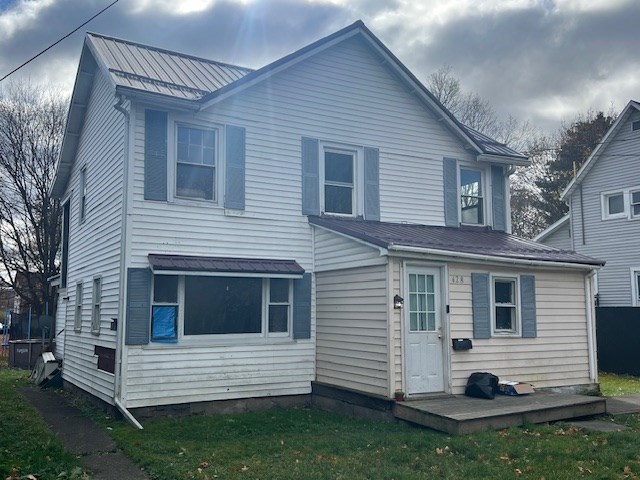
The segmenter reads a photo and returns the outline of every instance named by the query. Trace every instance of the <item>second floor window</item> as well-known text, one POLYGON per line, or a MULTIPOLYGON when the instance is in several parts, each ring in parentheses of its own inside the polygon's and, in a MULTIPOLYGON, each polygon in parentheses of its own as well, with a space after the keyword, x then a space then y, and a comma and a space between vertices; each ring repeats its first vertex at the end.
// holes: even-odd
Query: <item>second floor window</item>
POLYGON ((86 214, 86 200, 87 192, 86 171, 86 167, 83 167, 80 172, 80 188, 79 186, 80 194, 80 204, 79 213, 81 222, 84 221, 86 214))
POLYGON ((356 157, 354 152, 331 150, 324 150, 324 213, 347 215, 354 215, 355 211, 355 161, 356 157))
POLYGON ((631 215, 633 217, 640 217, 640 190, 636 190, 638 191, 630 191, 631 215))
POLYGON ((480 225, 484 224, 484 202, 482 184, 482 172, 478 170, 460 168, 460 196, 461 218, 461 223, 466 224, 475 224, 480 225))
POLYGON ((216 201, 216 138, 215 130, 210 130, 179 125, 177 129, 176 195, 178 197, 182 197, 216 201))

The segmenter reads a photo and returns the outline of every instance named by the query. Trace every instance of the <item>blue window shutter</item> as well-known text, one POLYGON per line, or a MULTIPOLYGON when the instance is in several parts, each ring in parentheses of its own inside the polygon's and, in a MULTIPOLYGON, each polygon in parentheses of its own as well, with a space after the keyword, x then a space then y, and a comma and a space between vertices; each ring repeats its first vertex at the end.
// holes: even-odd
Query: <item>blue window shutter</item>
POLYGON ((490 317, 491 319, 490 311, 491 307, 490 302, 490 286, 489 275, 486 273, 471 273, 472 287, 472 300, 473 322, 473 336, 477 339, 487 339, 491 337, 490 317))
POLYGON ((227 125, 226 128, 226 137, 225 200, 224 204, 225 208, 243 210, 245 209, 245 155, 246 133, 245 128, 227 125))
POLYGON ((145 127, 144 178, 144 198, 148 200, 167 201, 167 112, 146 109, 145 112, 145 127))
POLYGON ((151 289, 152 274, 150 268, 129 268, 127 272, 127 305, 126 318, 125 341, 125 345, 144 345, 149 343, 150 317, 151 289))
POLYGON ((379 182, 379 150, 376 148, 364 147, 364 216, 365 220, 371 220, 380 221, 380 205, 379 182))
POLYGON ((506 212, 505 189, 505 182, 503 166, 491 166, 492 188, 492 202, 493 224, 493 229, 495 230, 506 231, 506 212))
POLYGON ((457 171, 457 160, 450 158, 444 158, 443 163, 444 204, 445 226, 459 227, 458 209, 459 211, 457 171))
POLYGON ((311 301, 312 273, 305 273, 301 279, 294 280, 293 291, 293 339, 309 339, 311 335, 311 301))
POLYGON ((319 144, 317 139, 303 137, 301 147, 302 179, 302 215, 320 215, 319 176, 319 144))
POLYGON ((522 275, 520 279, 521 305, 522 325, 522 338, 537 338, 536 306, 535 291, 535 277, 532 275, 522 275))

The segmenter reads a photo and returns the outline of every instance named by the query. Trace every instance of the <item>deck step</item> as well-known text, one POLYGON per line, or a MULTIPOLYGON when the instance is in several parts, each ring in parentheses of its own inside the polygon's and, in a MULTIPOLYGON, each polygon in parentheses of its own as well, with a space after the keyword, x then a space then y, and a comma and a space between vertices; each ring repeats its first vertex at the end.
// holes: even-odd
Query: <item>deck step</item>
POLYGON ((393 408, 393 414, 397 418, 451 434, 463 434, 492 429, 500 429, 522 425, 526 423, 541 423, 597 415, 606 412, 605 398, 581 395, 539 392, 533 394, 518 396, 508 396, 498 395, 493 401, 462 396, 455 396, 447 398, 429 399, 396 403, 393 408))

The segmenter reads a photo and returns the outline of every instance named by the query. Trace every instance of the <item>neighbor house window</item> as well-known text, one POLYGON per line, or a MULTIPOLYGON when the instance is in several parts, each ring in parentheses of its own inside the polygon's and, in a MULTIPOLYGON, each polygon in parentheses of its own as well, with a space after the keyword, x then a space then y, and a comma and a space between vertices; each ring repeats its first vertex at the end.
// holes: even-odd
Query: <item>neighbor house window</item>
POLYGON ((493 278, 494 321, 493 326, 495 333, 518 333, 518 317, 517 294, 517 280, 513 278, 493 278))
POLYGON ((632 217, 640 217, 640 190, 630 191, 630 212, 632 217))
POLYGON ((625 207, 624 194, 621 190, 617 192, 603 194, 602 200, 603 214, 604 219, 626 217, 625 207))
POLYGON ((292 306, 292 283, 289 279, 248 277, 155 275, 153 285, 152 328, 152 341, 177 341, 178 324, 184 336, 221 335, 288 336, 291 330, 292 306))
POLYGON ((347 215, 355 215, 355 209, 356 199, 355 192, 355 172, 356 156, 355 152, 328 149, 324 149, 324 212, 327 213, 347 215))
POLYGON ((209 200, 216 200, 216 131, 179 125, 178 124, 177 132, 176 196, 181 197, 209 200))
POLYGON ((75 332, 80 332, 82 324, 82 313, 83 291, 83 286, 81 282, 76 283, 75 302, 74 327, 75 332))
POLYGON ((482 172, 478 170, 462 168, 460 170, 460 195, 461 223, 466 224, 476 224, 480 225, 484 224, 484 201, 482 183, 482 172))
POLYGON ((93 288, 92 315, 91 319, 92 321, 91 332, 95 334, 99 334, 100 328, 100 324, 101 316, 100 318, 101 295, 101 277, 96 277, 93 281, 93 288))
POLYGON ((640 267, 631 269, 632 289, 632 306, 640 307, 640 267))
POLYGON ((151 340, 158 342, 167 342, 172 343, 177 341, 178 296, 178 291, 179 277, 174 275, 155 275, 153 285, 152 325, 151 334, 151 340))
POLYGON ((80 172, 80 184, 79 188, 80 194, 80 203, 79 208, 80 222, 84 221, 86 212, 86 198, 87 192, 86 171, 86 167, 83 167, 80 172))

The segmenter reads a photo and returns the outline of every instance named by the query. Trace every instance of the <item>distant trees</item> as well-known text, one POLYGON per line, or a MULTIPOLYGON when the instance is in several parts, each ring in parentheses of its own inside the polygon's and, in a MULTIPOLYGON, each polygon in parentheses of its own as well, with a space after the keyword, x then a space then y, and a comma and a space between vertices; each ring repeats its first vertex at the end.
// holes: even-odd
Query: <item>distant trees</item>
POLYGON ((61 208, 58 200, 51 198, 50 190, 62 141, 68 100, 52 91, 37 86, 12 84, 0 93, 0 282, 13 288, 18 296, 31 306, 34 314, 44 314, 46 304, 53 305, 53 296, 46 280, 56 273, 58 268, 56 257, 60 240, 60 224, 61 208))

